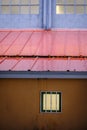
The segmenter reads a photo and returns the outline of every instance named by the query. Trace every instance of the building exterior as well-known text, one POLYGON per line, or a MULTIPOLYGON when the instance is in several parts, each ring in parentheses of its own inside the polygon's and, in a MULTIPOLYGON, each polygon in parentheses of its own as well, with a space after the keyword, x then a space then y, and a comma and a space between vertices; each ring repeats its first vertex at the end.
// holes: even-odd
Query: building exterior
POLYGON ((0 130, 79 130, 87 130, 87 101, 86 103, 87 97, 87 40, 87 1, 85 0, 28 0, 0 0, 0 130))

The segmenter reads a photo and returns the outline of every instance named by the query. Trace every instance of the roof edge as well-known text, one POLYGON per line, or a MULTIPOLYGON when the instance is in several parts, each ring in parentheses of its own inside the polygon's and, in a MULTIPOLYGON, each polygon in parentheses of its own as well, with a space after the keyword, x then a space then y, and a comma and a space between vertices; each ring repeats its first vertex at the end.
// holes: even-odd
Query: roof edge
POLYGON ((12 78, 10 79, 15 78, 22 78, 37 79, 37 78, 42 79, 42 78, 45 79, 45 78, 54 79, 54 78, 57 79, 87 79, 87 71, 85 72, 74 72, 68 71, 70 72, 60 71, 55 71, 57 72, 53 71, 31 71, 33 72, 29 71, 0 71, 0 79, 5 78, 12 78))
POLYGON ((1 32, 6 31, 13 31, 11 32, 15 31, 13 32, 18 31, 25 31, 23 32, 28 31, 32 31, 36 32, 45 31, 87 31, 87 29, 83 28, 78 29, 80 28, 71 28, 73 29, 69 28, 52 28, 47 30, 47 29, 36 28, 34 29, 35 28, 30 29, 32 28, 28 29, 24 28, 23 29, 19 29, 11 28, 13 29, 8 29, 4 28, 6 29, 2 28, 4 29, 0 28, 0 31, 3 31, 1 32))

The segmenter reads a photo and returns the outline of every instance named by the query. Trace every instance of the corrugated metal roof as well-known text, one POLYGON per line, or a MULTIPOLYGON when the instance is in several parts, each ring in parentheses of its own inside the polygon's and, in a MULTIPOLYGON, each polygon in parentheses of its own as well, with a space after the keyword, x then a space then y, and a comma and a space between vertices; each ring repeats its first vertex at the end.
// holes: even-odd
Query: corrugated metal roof
POLYGON ((15 71, 60 71, 87 71, 87 30, 53 30, 49 31, 39 30, 5 30, 1 30, 0 33, 0 71, 10 71, 8 70, 15 71), (74 58, 71 57, 73 56, 74 58))
POLYGON ((30 71, 28 70, 33 71, 87 71, 87 59, 83 60, 85 59, 69 59, 63 58, 65 59, 61 58, 7 58, 5 59, 1 58, 0 61, 0 71, 10 71, 8 70, 15 71, 30 71))
POLYGON ((34 55, 43 56, 49 56, 47 55, 54 56, 87 56, 87 31, 85 30, 61 30, 55 31, 57 30, 51 31, 35 31, 29 30, 23 31, 19 30, 21 31, 0 31, 0 55, 25 55, 30 56, 34 55))

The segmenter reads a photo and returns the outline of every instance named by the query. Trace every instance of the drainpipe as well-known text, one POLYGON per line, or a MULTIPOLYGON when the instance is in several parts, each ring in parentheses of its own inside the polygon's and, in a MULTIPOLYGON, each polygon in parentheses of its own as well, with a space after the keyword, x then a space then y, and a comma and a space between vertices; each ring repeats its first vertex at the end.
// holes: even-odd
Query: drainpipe
POLYGON ((52 0, 47 0, 48 2, 47 17, 47 30, 50 30, 51 28, 51 23, 52 19, 51 21, 52 14, 51 12, 52 10, 52 0))
POLYGON ((43 6, 43 20, 42 18, 43 22, 42 21, 43 25, 43 28, 46 30, 50 30, 51 28, 51 14, 52 16, 51 12, 52 10, 51 6, 52 2, 51 1, 53 0, 43 0, 43 4, 42 2, 43 6))

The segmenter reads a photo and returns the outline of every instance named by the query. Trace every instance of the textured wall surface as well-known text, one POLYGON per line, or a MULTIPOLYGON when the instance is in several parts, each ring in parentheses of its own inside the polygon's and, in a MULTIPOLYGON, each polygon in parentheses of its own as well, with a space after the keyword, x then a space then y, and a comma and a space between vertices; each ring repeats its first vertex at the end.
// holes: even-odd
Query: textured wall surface
POLYGON ((78 28, 87 29, 87 21, 86 23, 87 19, 87 15, 85 14, 76 14, 78 15, 74 14, 66 14, 64 15, 54 15, 52 20, 52 24, 53 28, 74 28, 74 29, 78 28))
MULTIPOLYGON (((0 28, 4 28, 2 29, 7 28, 8 30, 8 28, 12 29, 10 28, 27 28, 25 29, 30 28, 43 28, 41 27, 46 26, 48 25, 43 25, 43 20, 41 14, 39 15, 4 15, 6 14, 2 15, 0 13, 0 28)), ((71 14, 63 15, 59 14, 61 15, 52 15, 51 27, 52 28, 75 28, 73 29, 78 28, 83 28, 81 29, 85 28, 83 29, 87 28, 87 15, 85 14, 81 15, 83 14, 76 14, 78 15, 71 14)))
POLYGON ((0 79, 0 130, 87 130, 87 80, 66 80, 60 79, 62 80, 54 79, 28 79, 0 79), (61 91, 62 93, 62 112, 60 113, 55 114, 51 113, 45 114, 47 113, 40 113, 40 91, 46 91, 44 90, 53 91, 61 91))
POLYGON ((17 29, 20 28, 18 29, 23 28, 40 28, 41 26, 41 21, 39 20, 41 20, 39 16, 40 15, 31 15, 33 16, 29 15, 25 15, 21 14, 23 15, 18 14, 20 15, 16 15, 4 14, 5 15, 0 14, 0 28, 4 28, 2 29, 6 28, 5 29, 11 28, 9 29, 14 28, 14 29, 17 28, 17 29))

